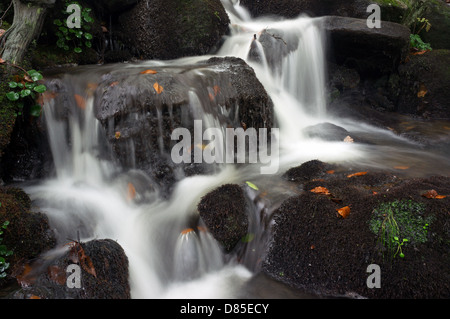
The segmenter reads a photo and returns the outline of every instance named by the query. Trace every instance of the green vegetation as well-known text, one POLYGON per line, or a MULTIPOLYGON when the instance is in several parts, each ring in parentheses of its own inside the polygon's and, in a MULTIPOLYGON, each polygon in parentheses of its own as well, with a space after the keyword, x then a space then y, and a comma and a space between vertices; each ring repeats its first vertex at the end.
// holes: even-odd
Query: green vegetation
POLYGON ((0 227, 0 279, 6 277, 6 273, 5 271, 9 268, 9 264, 4 257, 6 257, 11 255, 14 253, 10 250, 8 250, 6 246, 1 244, 3 240, 2 236, 3 234, 3 230, 6 229, 9 224, 9 221, 5 221, 0 227))
POLYGON ((433 219, 424 216, 425 205, 410 200, 395 200, 394 202, 382 203, 373 211, 373 216, 369 223, 369 227, 373 233, 379 236, 379 241, 384 248, 390 258, 394 258, 397 256, 404 258, 403 248, 409 243, 414 244, 425 243, 427 240, 428 227, 433 219))
MULTIPOLYGON (((92 9, 85 7, 81 9, 81 28, 68 28, 65 20, 69 17, 70 13, 63 11, 65 18, 61 19, 56 19, 52 22, 57 28, 55 34, 58 38, 56 45, 61 48, 67 51, 72 47, 74 52, 79 53, 83 52, 83 47, 92 48, 92 43, 93 35, 89 31, 91 30, 91 26, 94 20, 90 15, 92 9)), ((80 5, 77 1, 70 1, 66 0, 66 4, 65 8, 72 4, 80 5)))
POLYGON ((431 51, 432 49, 430 44, 428 43, 423 42, 423 41, 419 34, 423 29, 425 29, 427 33, 431 28, 431 23, 427 20, 429 19, 421 18, 417 18, 417 22, 421 24, 416 33, 416 29, 417 25, 415 22, 412 33, 410 35, 410 46, 420 51, 424 51, 426 50, 431 51))
POLYGON ((40 116, 41 110, 41 105, 35 103, 38 94, 46 92, 46 86, 37 82, 43 79, 43 77, 41 73, 35 70, 30 70, 25 72, 23 76, 15 76, 13 81, 11 81, 8 83, 10 90, 6 95, 9 101, 16 102, 19 109, 17 115, 21 115, 23 109, 26 102, 31 102, 30 114, 37 117, 40 116))

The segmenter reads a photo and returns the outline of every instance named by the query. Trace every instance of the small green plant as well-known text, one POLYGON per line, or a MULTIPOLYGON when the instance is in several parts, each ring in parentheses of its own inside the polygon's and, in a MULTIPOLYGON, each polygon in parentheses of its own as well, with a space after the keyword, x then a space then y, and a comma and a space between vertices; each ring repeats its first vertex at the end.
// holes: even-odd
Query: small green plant
POLYGON ((6 271, 9 267, 10 264, 6 261, 5 257, 12 255, 14 253, 10 250, 8 250, 6 246, 1 244, 3 240, 2 236, 3 234, 3 230, 6 229, 9 224, 9 221, 6 221, 1 225, 0 230, 0 279, 6 277, 6 271))
POLYGON ((30 109, 30 114, 37 117, 40 116, 41 110, 41 105, 36 104, 37 95, 43 93, 47 90, 46 86, 44 84, 40 84, 39 81, 43 79, 43 77, 41 73, 35 70, 31 70, 27 71, 24 70, 24 76, 14 76, 14 80, 8 83, 9 87, 11 90, 10 92, 6 93, 6 97, 11 101, 18 103, 19 112, 15 115, 22 115, 22 110, 26 102, 28 102, 32 105, 30 109))
POLYGON ((421 31, 425 29, 426 33, 427 32, 431 29, 431 23, 427 20, 429 19, 421 18, 417 18, 417 20, 414 25, 413 31, 410 35, 410 45, 411 47, 420 51, 427 51, 425 50, 431 51, 432 49, 430 44, 428 43, 423 42, 423 41, 420 35, 419 35, 421 31), (420 25, 420 26, 416 33, 416 31, 417 23, 421 24, 420 25))
MULTIPOLYGON (((86 7, 81 9, 81 28, 71 28, 67 27, 66 20, 69 13, 63 10, 63 14, 67 17, 64 19, 56 19, 52 22, 57 28, 55 34, 58 38, 56 45, 61 48, 67 51, 72 47, 74 52, 79 53, 83 52, 83 47, 91 48, 93 36, 89 31, 91 30, 91 26, 94 21, 90 14, 92 10, 86 7)), ((77 1, 65 1, 66 7, 72 4, 76 4, 81 7, 77 1)))
POLYGON ((424 216, 425 205, 410 200, 397 200, 392 202, 382 203, 373 211, 373 217, 369 222, 369 226, 372 232, 379 236, 378 239, 383 248, 387 253, 390 258, 394 258, 398 256, 402 258, 405 256, 403 249, 408 243, 414 244, 423 243, 427 241, 428 228, 433 218, 424 216))

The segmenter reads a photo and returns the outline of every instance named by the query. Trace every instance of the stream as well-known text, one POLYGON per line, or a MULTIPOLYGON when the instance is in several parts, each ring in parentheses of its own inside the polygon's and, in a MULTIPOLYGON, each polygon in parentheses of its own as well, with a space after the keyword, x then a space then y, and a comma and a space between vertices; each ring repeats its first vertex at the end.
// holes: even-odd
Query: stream
MULTIPOLYGON (((36 209, 47 214, 59 241, 63 243, 79 234, 81 241, 106 238, 116 240, 123 248, 129 260, 129 273, 132 298, 199 298, 284 297, 288 296, 302 298, 300 294, 258 275, 260 263, 270 239, 271 214, 283 200, 298 193, 280 176, 289 168, 315 158, 325 162, 355 164, 375 169, 391 169, 398 164, 414 167, 414 174, 450 173, 447 151, 433 153, 421 148, 418 144, 385 129, 343 118, 334 118, 327 115, 326 83, 325 38, 320 26, 320 20, 304 16, 291 20, 277 20, 270 18, 252 19, 247 11, 236 2, 222 0, 230 17, 232 31, 214 57, 234 56, 245 60, 253 69, 274 103, 275 118, 279 133, 276 138, 279 143, 278 172, 270 176, 261 174, 258 164, 237 165, 221 163, 214 174, 190 176, 177 182, 168 198, 160 195, 157 189, 149 193, 144 202, 130 202, 126 197, 126 186, 129 181, 142 189, 151 188, 153 181, 138 169, 124 172, 106 157, 101 156, 105 141, 100 123, 95 117, 93 98, 87 99, 84 113, 74 112, 68 126, 58 118, 57 106, 51 101, 45 104, 43 113, 47 124, 56 173, 55 177, 25 187, 36 209), (206 231, 186 232, 198 215, 196 207, 202 197, 215 188, 226 183, 244 184, 249 180, 260 188, 270 190, 264 199, 258 198, 254 189, 246 187, 246 194, 252 201, 249 232, 254 235, 253 240, 240 248, 237 254, 224 254, 215 239, 206 231), (302 131, 306 127, 324 122, 332 123, 371 140, 371 144, 331 142, 305 136, 302 131), (285 40, 297 45, 283 56, 276 52, 266 51, 254 36, 260 36, 265 29, 280 32, 285 40), (248 56, 252 47, 253 58, 248 56), (269 61, 277 61, 275 66, 269 61)), ((64 80, 75 85, 85 86, 111 70, 125 72, 133 70, 182 66, 195 63, 212 56, 200 56, 168 61, 148 61, 100 66, 78 67, 76 72, 66 74, 64 80)), ((191 107, 201 109, 202 101, 192 96, 191 107)), ((423 130, 427 130, 426 124, 414 123, 423 130)))

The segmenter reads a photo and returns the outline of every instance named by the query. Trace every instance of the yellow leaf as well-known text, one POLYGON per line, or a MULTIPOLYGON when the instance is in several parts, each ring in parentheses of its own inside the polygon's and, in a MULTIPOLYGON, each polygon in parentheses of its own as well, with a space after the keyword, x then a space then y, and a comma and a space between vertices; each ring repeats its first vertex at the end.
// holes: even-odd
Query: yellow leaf
POLYGON ((155 83, 153 86, 155 90, 158 94, 161 94, 163 91, 163 87, 158 84, 160 83, 156 82, 155 83))
POLYGON ((394 169, 405 170, 409 169, 409 166, 403 166, 399 165, 401 166, 395 166, 394 169))
POLYGON ((118 139, 121 137, 121 134, 118 130, 115 134, 115 138, 118 139))

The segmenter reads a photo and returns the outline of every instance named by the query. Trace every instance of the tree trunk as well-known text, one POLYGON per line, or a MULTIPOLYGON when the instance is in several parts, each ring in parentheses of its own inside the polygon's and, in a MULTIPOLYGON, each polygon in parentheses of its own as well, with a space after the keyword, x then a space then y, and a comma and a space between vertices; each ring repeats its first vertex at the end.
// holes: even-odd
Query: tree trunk
POLYGON ((40 34, 47 10, 49 6, 54 4, 55 0, 41 0, 29 1, 13 0, 14 8, 14 19, 11 27, 4 36, 6 41, 2 50, 1 55, 2 59, 11 63, 18 65, 20 65, 22 61, 30 43, 40 34))

